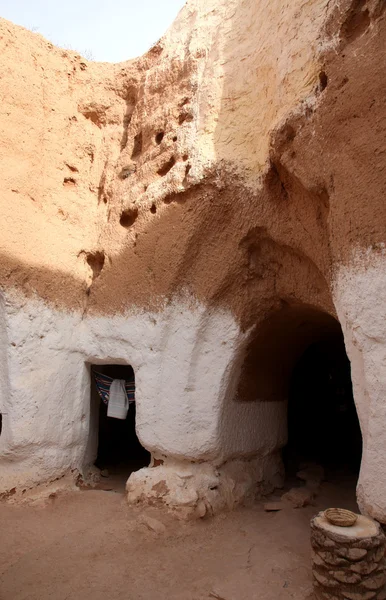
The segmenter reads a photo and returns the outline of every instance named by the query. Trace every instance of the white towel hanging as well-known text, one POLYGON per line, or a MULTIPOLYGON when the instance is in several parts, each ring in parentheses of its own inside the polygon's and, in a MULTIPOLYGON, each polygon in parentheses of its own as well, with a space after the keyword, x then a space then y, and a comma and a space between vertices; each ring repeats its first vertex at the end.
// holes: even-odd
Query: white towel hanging
POLYGON ((129 407, 129 402, 125 386, 125 380, 114 379, 111 384, 110 388, 108 405, 107 416, 123 420, 126 419, 129 407))

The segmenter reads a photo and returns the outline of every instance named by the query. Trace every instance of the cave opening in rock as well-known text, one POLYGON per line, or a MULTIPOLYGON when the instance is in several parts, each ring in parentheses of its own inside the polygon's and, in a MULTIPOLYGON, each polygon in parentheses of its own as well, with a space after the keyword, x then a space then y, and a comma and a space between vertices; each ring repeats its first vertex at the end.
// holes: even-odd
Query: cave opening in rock
POLYGON ((362 437, 352 389, 350 363, 346 353, 342 329, 337 319, 329 313, 308 305, 296 304, 285 306, 268 317, 256 328, 246 351, 237 393, 238 402, 255 402, 260 407, 264 420, 264 436, 258 431, 261 447, 260 452, 277 452, 281 450, 288 485, 302 485, 295 475, 307 465, 316 464, 323 468, 327 479, 341 490, 346 481, 350 489, 350 500, 355 497, 355 491, 362 455, 362 437))
POLYGON ((141 444, 136 433, 136 403, 134 394, 134 401, 130 401, 129 408, 126 418, 122 419, 108 416, 108 406, 100 396, 95 378, 95 373, 100 374, 112 379, 117 379, 135 383, 134 369, 130 365, 108 364, 106 365, 94 365, 91 370, 92 374, 91 399, 92 404, 97 407, 98 417, 95 421, 97 425, 97 456, 94 464, 101 470, 102 477, 101 482, 102 487, 108 489, 114 489, 123 491, 125 483, 132 472, 149 465, 150 460, 150 454, 141 444))
POLYGON ((352 389, 350 365, 345 349, 342 331, 331 333, 324 339, 317 339, 308 346, 298 359, 294 367, 289 381, 288 402, 288 442, 283 452, 283 456, 287 474, 291 475, 307 463, 322 465, 328 478, 340 476, 353 478, 355 484, 359 471, 362 452, 362 438, 352 389))

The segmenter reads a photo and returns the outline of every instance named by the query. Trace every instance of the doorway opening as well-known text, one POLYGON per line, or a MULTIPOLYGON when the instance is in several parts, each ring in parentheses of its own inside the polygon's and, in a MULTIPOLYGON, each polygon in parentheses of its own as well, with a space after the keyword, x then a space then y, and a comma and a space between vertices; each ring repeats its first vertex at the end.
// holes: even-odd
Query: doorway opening
POLYGON ((287 434, 287 444, 282 450, 287 488, 303 486, 305 480, 295 476, 309 465, 320 466, 319 472, 324 472, 326 484, 321 491, 327 488, 341 500, 345 496, 348 504, 355 504, 356 498, 355 492, 362 454, 362 437, 352 390, 350 363, 346 353, 342 329, 337 319, 327 312, 308 305, 298 304, 287 306, 271 314, 256 330, 247 350, 238 387, 238 400, 269 403, 274 401, 282 418, 267 421, 267 426, 272 432, 272 447, 287 434))
POLYGON ((114 418, 108 416, 108 406, 102 399, 98 391, 94 374, 98 373, 112 379, 118 379, 135 383, 135 375, 132 367, 127 365, 108 364, 110 365, 93 365, 91 369, 92 382, 91 387, 91 402, 98 405, 98 431, 97 454, 94 464, 101 470, 101 481, 98 487, 105 490, 124 491, 126 482, 132 472, 149 465, 150 459, 150 454, 141 444, 136 433, 136 406, 134 393, 134 400, 130 401, 128 413, 125 419, 114 418))
POLYGON ((362 452, 362 437, 353 395, 349 360, 346 354, 342 332, 340 331, 326 339, 312 343, 305 350, 295 364, 290 380, 288 399, 288 442, 283 454, 286 470, 288 474, 301 467, 303 463, 315 463, 323 467, 328 478, 343 477, 351 478, 356 482, 360 467, 362 452))
POLYGON ((310 338, 307 344, 295 361, 289 378, 287 415, 288 441, 283 453, 287 485, 296 487, 306 482, 299 480, 300 472, 318 473, 324 482, 316 494, 321 507, 338 504, 357 511, 356 490, 362 455, 362 438, 359 421, 353 395, 350 363, 346 353, 343 335, 340 325, 336 320, 336 327, 324 331, 317 331, 315 336, 310 338))

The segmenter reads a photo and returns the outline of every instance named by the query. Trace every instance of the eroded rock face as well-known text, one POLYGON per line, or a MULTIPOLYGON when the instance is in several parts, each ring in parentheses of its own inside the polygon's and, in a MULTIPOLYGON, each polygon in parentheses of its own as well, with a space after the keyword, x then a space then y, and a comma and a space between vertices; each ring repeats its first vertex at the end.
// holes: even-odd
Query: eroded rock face
MULTIPOLYGON (((354 392, 365 445, 358 491, 362 509, 386 522, 384 458, 386 410, 383 403, 386 330, 384 247, 386 181, 384 163, 385 112, 383 83, 385 22, 383 1, 355 0, 305 2, 191 0, 166 35, 143 58, 116 65, 91 63, 3 20, 1 26, 3 96, 0 141, 3 181, 0 280, 4 296, 0 318, 3 432, 0 437, 0 461, 4 468, 3 489, 32 485, 91 463, 97 449, 91 408, 88 363, 124 361, 133 366, 136 374, 138 435, 147 449, 164 458, 168 477, 174 481, 173 464, 204 463, 212 470, 245 459, 246 485, 227 472, 225 491, 208 500, 198 471, 191 486, 199 498, 192 508, 232 506, 250 493, 249 476, 270 456, 274 462, 286 440, 285 386, 296 359, 321 332, 342 327, 351 364, 354 392), (229 498, 232 476, 237 494, 229 498), (277 352, 283 353, 278 377, 277 352)), ((145 472, 132 494, 136 501, 151 479, 161 480, 161 474, 145 472)), ((266 477, 268 487, 278 480, 276 466, 266 477)), ((178 493, 166 495, 168 505, 178 505, 178 493)))

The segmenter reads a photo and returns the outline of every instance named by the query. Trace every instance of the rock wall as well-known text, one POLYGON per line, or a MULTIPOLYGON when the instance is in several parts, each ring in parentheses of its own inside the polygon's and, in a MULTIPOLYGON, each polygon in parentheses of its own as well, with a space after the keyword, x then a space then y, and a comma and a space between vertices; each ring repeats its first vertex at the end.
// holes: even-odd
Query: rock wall
POLYGON ((73 53, 59 50, 40 37, 2 20, 0 32, 3 95, 0 144, 3 177, 1 203, 6 225, 1 241, 0 281, 3 294, 0 319, 3 432, 0 437, 1 491, 31 486, 72 470, 81 470, 95 458, 95 421, 90 406, 89 363, 128 363, 135 369, 137 392, 137 432, 143 444, 164 465, 143 470, 130 478, 128 490, 131 502, 148 497, 159 482, 157 499, 190 513, 207 513, 235 504, 256 490, 276 486, 281 479, 280 449, 286 442, 286 380, 299 353, 339 321, 345 336, 365 448, 358 490, 362 510, 386 522, 386 504, 380 492, 386 475, 382 454, 384 342, 383 312, 385 207, 382 201, 386 184, 383 147, 385 116, 382 75, 386 60, 382 46, 385 24, 383 2, 374 0, 297 1, 290 2, 189 0, 168 33, 142 58, 116 65, 90 63, 73 53), (286 364, 282 387, 274 385, 278 351, 286 364), (308 329, 300 339, 295 327, 306 319, 308 329), (259 365, 257 379, 248 376, 252 365, 259 365), (279 341, 265 352, 268 338, 279 341))

